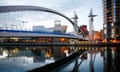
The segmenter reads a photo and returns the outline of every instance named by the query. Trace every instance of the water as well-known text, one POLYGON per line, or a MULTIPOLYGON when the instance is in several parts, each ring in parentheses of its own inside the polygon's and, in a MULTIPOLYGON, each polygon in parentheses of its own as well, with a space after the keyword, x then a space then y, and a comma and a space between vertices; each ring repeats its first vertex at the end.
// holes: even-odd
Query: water
POLYGON ((72 54, 77 51, 81 52, 80 53, 80 55, 75 59, 71 62, 62 67, 57 69, 57 72, 119 72, 120 70, 119 66, 120 64, 120 48, 118 47, 74 47, 64 46, 52 47, 54 46, 47 47, 49 46, 44 47, 40 46, 42 47, 0 47, 0 72, 25 72, 29 70, 30 70, 43 66, 47 64, 54 63, 55 61, 68 56, 72 54))

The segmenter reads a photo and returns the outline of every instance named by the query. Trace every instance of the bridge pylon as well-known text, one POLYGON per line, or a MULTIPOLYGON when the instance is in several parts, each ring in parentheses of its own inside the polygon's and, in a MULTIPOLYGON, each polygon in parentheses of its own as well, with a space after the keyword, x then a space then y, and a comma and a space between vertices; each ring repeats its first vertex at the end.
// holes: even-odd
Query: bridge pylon
POLYGON ((94 32, 94 24, 93 26, 94 17, 98 16, 96 15, 94 15, 93 12, 92 7, 90 11, 88 18, 89 16, 89 36, 90 40, 93 40, 94 32))
POLYGON ((75 11, 74 13, 74 17, 72 17, 74 24, 73 26, 76 33, 77 35, 79 31, 78 21, 78 17, 75 11))

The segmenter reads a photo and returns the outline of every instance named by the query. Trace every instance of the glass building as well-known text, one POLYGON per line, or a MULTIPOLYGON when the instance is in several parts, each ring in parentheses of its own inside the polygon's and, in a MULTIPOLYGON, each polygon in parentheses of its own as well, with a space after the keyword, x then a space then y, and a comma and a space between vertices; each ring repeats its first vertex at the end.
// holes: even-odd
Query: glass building
POLYGON ((120 0, 103 0, 103 5, 104 19, 103 29, 104 31, 104 38, 109 40, 110 39, 118 39, 120 36, 120 0))

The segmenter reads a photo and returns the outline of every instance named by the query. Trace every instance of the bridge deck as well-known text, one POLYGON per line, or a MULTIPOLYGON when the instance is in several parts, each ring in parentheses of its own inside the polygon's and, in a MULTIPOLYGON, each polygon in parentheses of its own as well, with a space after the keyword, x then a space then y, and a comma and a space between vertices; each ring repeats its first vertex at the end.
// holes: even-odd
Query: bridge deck
POLYGON ((33 31, 25 31, 11 30, 0 30, 0 37, 62 37, 74 39, 80 39, 87 40, 87 39, 80 35, 67 34, 56 32, 45 32, 41 31, 37 32, 33 31))

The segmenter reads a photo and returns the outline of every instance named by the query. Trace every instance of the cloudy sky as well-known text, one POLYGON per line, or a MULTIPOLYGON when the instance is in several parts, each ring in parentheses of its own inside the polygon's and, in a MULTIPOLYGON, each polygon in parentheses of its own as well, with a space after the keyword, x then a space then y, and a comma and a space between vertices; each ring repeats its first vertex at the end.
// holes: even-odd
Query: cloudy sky
MULTIPOLYGON (((88 26, 89 29, 89 17, 88 19, 89 12, 92 7, 94 14, 96 14, 99 16, 95 17, 94 24, 95 31, 96 30, 101 30, 103 26, 102 27, 103 23, 103 18, 102 14, 103 16, 102 12, 103 14, 102 7, 102 0, 0 0, 0 4, 1 6, 4 5, 31 5, 45 7, 56 10, 56 11, 60 12, 65 15, 69 17, 70 18, 74 16, 74 11, 76 12, 79 18, 78 21, 78 25, 83 25, 83 24, 88 26)), ((37 24, 39 20, 43 20, 41 22, 43 25, 43 22, 51 23, 52 24, 46 26, 50 26, 51 25, 52 27, 53 22, 53 18, 54 20, 58 18, 59 19, 61 19, 62 23, 63 24, 70 23, 68 22, 64 19, 64 18, 56 16, 57 15, 51 14, 47 14, 46 12, 46 14, 41 12, 41 14, 40 12, 41 16, 37 16, 40 14, 37 12, 35 13, 31 12, 31 17, 27 12, 25 13, 24 14, 25 18, 24 18, 21 16, 17 17, 19 21, 20 20, 25 20, 27 21, 26 17, 27 18, 30 20, 29 24, 33 24, 31 23, 37 24), (29 19, 33 19, 33 21, 31 20, 29 19), (35 15, 32 15, 33 14, 35 15), (33 22, 34 21, 36 22, 33 22)), ((72 25, 68 24, 69 25, 68 30, 71 31, 72 29, 71 30, 72 25)), ((4 18, 3 18, 4 20, 6 19, 4 18)), ((18 16, 17 14, 16 16, 18 16)), ((15 18, 15 15, 14 16, 15 18)))

